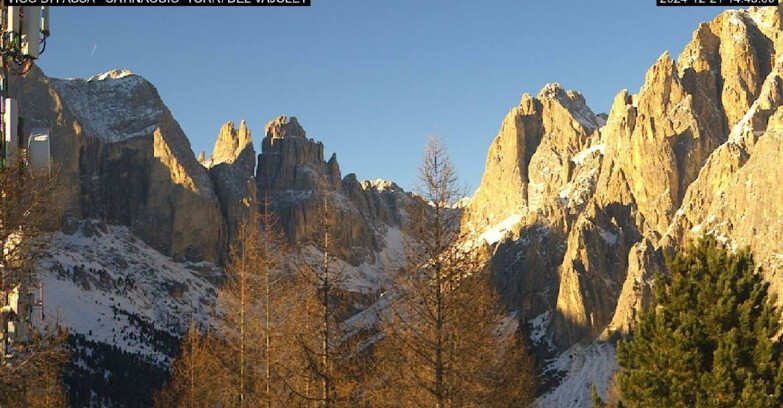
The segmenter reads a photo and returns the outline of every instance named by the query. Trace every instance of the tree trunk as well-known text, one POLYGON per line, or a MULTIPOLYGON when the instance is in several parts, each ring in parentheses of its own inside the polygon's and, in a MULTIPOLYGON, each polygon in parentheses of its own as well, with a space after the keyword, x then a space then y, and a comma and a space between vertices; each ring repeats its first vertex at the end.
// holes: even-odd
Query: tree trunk
MULTIPOLYGON (((330 399, 329 390, 330 386, 329 359, 329 316, 330 309, 329 306, 329 292, 330 292, 328 247, 329 243, 329 222, 325 218, 324 247, 324 261, 323 284, 323 298, 322 305, 323 321, 322 368, 322 390, 323 408, 330 408, 330 399)), ((328 201, 325 196, 324 201, 324 216, 328 218, 328 201)))

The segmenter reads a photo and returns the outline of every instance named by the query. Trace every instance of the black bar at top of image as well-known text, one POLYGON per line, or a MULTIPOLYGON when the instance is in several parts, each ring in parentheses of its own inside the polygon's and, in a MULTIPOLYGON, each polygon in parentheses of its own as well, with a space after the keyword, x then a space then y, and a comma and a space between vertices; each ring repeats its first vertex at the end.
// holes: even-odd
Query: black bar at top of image
POLYGON ((5 5, 12 6, 274 6, 311 6, 311 0, 4 0, 5 5))
POLYGON ((657 6, 714 6, 735 7, 758 6, 779 6, 779 0, 655 0, 657 6))

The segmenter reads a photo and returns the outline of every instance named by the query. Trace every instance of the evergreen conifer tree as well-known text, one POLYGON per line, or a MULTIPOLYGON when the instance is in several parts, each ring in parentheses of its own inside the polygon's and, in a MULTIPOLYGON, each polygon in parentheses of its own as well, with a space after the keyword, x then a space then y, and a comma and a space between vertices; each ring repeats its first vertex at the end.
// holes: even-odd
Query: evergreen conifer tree
POLYGON ((656 276, 655 293, 658 306, 641 314, 633 338, 619 344, 617 352, 618 363, 622 369, 619 378, 622 400, 627 407, 779 407, 783 401, 783 367, 781 354, 783 350, 776 334, 782 329, 774 297, 769 292, 769 286, 757 271, 749 251, 728 252, 713 237, 705 237, 694 245, 666 260, 669 274, 656 276))

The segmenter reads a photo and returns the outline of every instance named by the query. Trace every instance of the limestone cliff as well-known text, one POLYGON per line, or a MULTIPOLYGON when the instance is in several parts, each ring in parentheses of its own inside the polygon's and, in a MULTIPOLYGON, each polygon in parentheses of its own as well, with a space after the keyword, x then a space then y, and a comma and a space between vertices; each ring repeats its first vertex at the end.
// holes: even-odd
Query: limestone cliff
MULTIPOLYGON (((540 215, 558 218, 565 222, 564 215, 557 204, 560 200, 560 194, 570 180, 575 179, 575 168, 591 157, 591 152, 584 149, 596 146, 598 123, 596 115, 590 110, 581 94, 571 91, 566 91, 558 84, 550 84, 543 88, 536 98, 527 94, 523 95, 520 105, 512 109, 505 118, 499 134, 491 146, 482 183, 471 201, 466 225, 476 231, 498 224, 512 216, 534 217, 540 215)), ((577 191, 582 186, 572 186, 577 191)), ((568 203, 579 206, 577 201, 568 203)), ((575 191, 574 197, 581 192, 575 191)))
POLYGON ((85 79, 50 79, 35 68, 14 86, 21 96, 22 114, 27 117, 25 133, 37 126, 52 128, 52 154, 61 177, 62 190, 58 199, 62 212, 76 218, 97 218, 131 227, 132 231, 154 248, 177 259, 223 261, 227 244, 239 224, 258 208, 259 192, 266 192, 292 243, 301 247, 311 243, 324 196, 328 199, 337 226, 334 237, 345 250, 344 259, 355 266, 365 263, 374 264, 387 243, 389 229, 399 230, 404 223, 406 202, 412 197, 391 182, 361 182, 352 174, 342 177, 336 154, 325 162, 323 144, 308 138, 295 118, 278 117, 266 126, 257 166, 252 134, 243 120, 238 127, 231 121, 221 127, 211 157, 195 159, 187 138, 154 88, 148 81, 128 71, 115 70, 85 79))
POLYGON ((711 22, 700 25, 676 62, 667 52, 650 68, 637 95, 619 92, 605 123, 588 109, 583 98, 556 85, 548 85, 534 98, 527 95, 509 112, 489 150, 484 178, 468 209, 465 225, 495 248, 492 263, 501 292, 525 319, 548 320, 548 338, 561 349, 580 341, 631 329, 634 315, 653 302, 651 288, 654 272, 664 270, 661 251, 679 245, 703 233, 716 234, 735 247, 750 245, 774 286, 783 291, 782 267, 783 207, 780 126, 783 121, 780 55, 783 49, 780 6, 726 11, 711 22))
POLYGON ((39 70, 35 69, 21 81, 21 114, 28 118, 28 123, 52 128, 52 156, 59 167, 64 191, 63 209, 78 218, 95 217, 130 226, 136 234, 157 249, 178 259, 217 260, 225 239, 225 230, 217 197, 208 173, 194 158, 188 140, 152 85, 142 78, 127 71, 112 71, 85 79, 48 79, 39 70))
POLYGON ((271 120, 266 126, 261 153, 258 157, 258 165, 256 176, 258 194, 268 194, 273 208, 279 216, 288 237, 293 244, 301 247, 313 243, 322 211, 324 200, 327 200, 330 214, 338 227, 332 238, 347 250, 343 255, 346 261, 355 266, 364 263, 374 264, 378 253, 384 249, 385 243, 384 237, 389 228, 402 228, 406 201, 413 198, 393 183, 377 182, 360 182, 353 173, 342 178, 336 154, 332 155, 328 161, 324 161, 324 145, 306 137, 306 133, 294 116, 290 118, 282 116, 271 120))
POLYGON ((234 237, 237 227, 243 222, 251 219, 251 213, 257 209, 256 185, 254 175, 256 164, 256 156, 251 132, 247 127, 243 119, 237 129, 233 122, 228 122, 223 125, 219 132, 212 155, 208 160, 202 160, 202 165, 208 168, 219 200, 224 219, 227 225, 229 241, 234 237))

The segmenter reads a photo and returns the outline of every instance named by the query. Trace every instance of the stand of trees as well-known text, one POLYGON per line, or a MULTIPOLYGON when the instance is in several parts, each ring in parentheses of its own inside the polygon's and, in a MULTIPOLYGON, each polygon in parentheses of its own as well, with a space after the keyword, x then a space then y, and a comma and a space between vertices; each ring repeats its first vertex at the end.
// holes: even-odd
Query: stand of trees
MULTIPOLYGON (((153 392, 168 379, 168 372, 155 361, 123 350, 113 345, 89 340, 82 334, 72 334, 68 336, 67 345, 71 355, 64 369, 63 379, 67 393, 67 406, 74 407, 107 406, 118 406, 130 408, 150 407, 153 403, 153 392)), ((166 331, 161 331, 159 335, 168 337, 166 331)), ((176 341, 172 346, 179 344, 179 339, 171 337, 176 341)), ((43 405, 47 407, 58 407, 61 405, 43 405)))
POLYGON ((183 341, 182 352, 172 367, 172 379, 156 396, 156 407, 425 407, 525 407, 532 399, 535 386, 532 359, 527 355, 516 323, 506 313, 473 246, 459 232, 459 212, 452 207, 459 198, 457 178, 442 143, 433 138, 427 148, 421 172, 423 204, 407 209, 413 218, 407 229, 406 261, 395 273, 396 283, 380 313, 379 327, 368 333, 355 333, 344 323, 355 311, 345 286, 339 253, 342 246, 333 233, 338 215, 329 207, 330 197, 324 197, 311 251, 294 261, 268 210, 263 211, 260 220, 250 220, 238 229, 227 268, 228 282, 220 293, 220 323, 204 331, 193 325, 183 341))
POLYGON ((320 257, 313 256, 296 260, 286 248, 285 240, 265 202, 263 214, 241 225, 231 247, 226 271, 227 281, 219 295, 217 323, 203 331, 193 324, 183 341, 182 352, 172 368, 172 380, 156 396, 156 406, 165 407, 309 407, 352 406, 354 383, 351 366, 341 361, 351 357, 346 349, 348 345, 340 320, 345 303, 341 298, 341 272, 335 265, 336 244, 329 233, 335 226, 325 198, 317 234, 313 241, 320 257))
POLYGON ((234 407, 286 406, 282 403, 282 353, 277 353, 277 342, 282 338, 283 308, 287 307, 284 294, 291 285, 289 281, 283 281, 280 261, 285 252, 283 238, 275 228, 273 217, 267 211, 263 216, 254 215, 239 226, 230 248, 226 274, 227 280, 217 297, 218 316, 204 328, 199 328, 194 321, 184 338, 180 355, 173 365, 171 381, 155 396, 155 405, 162 407, 234 407))

